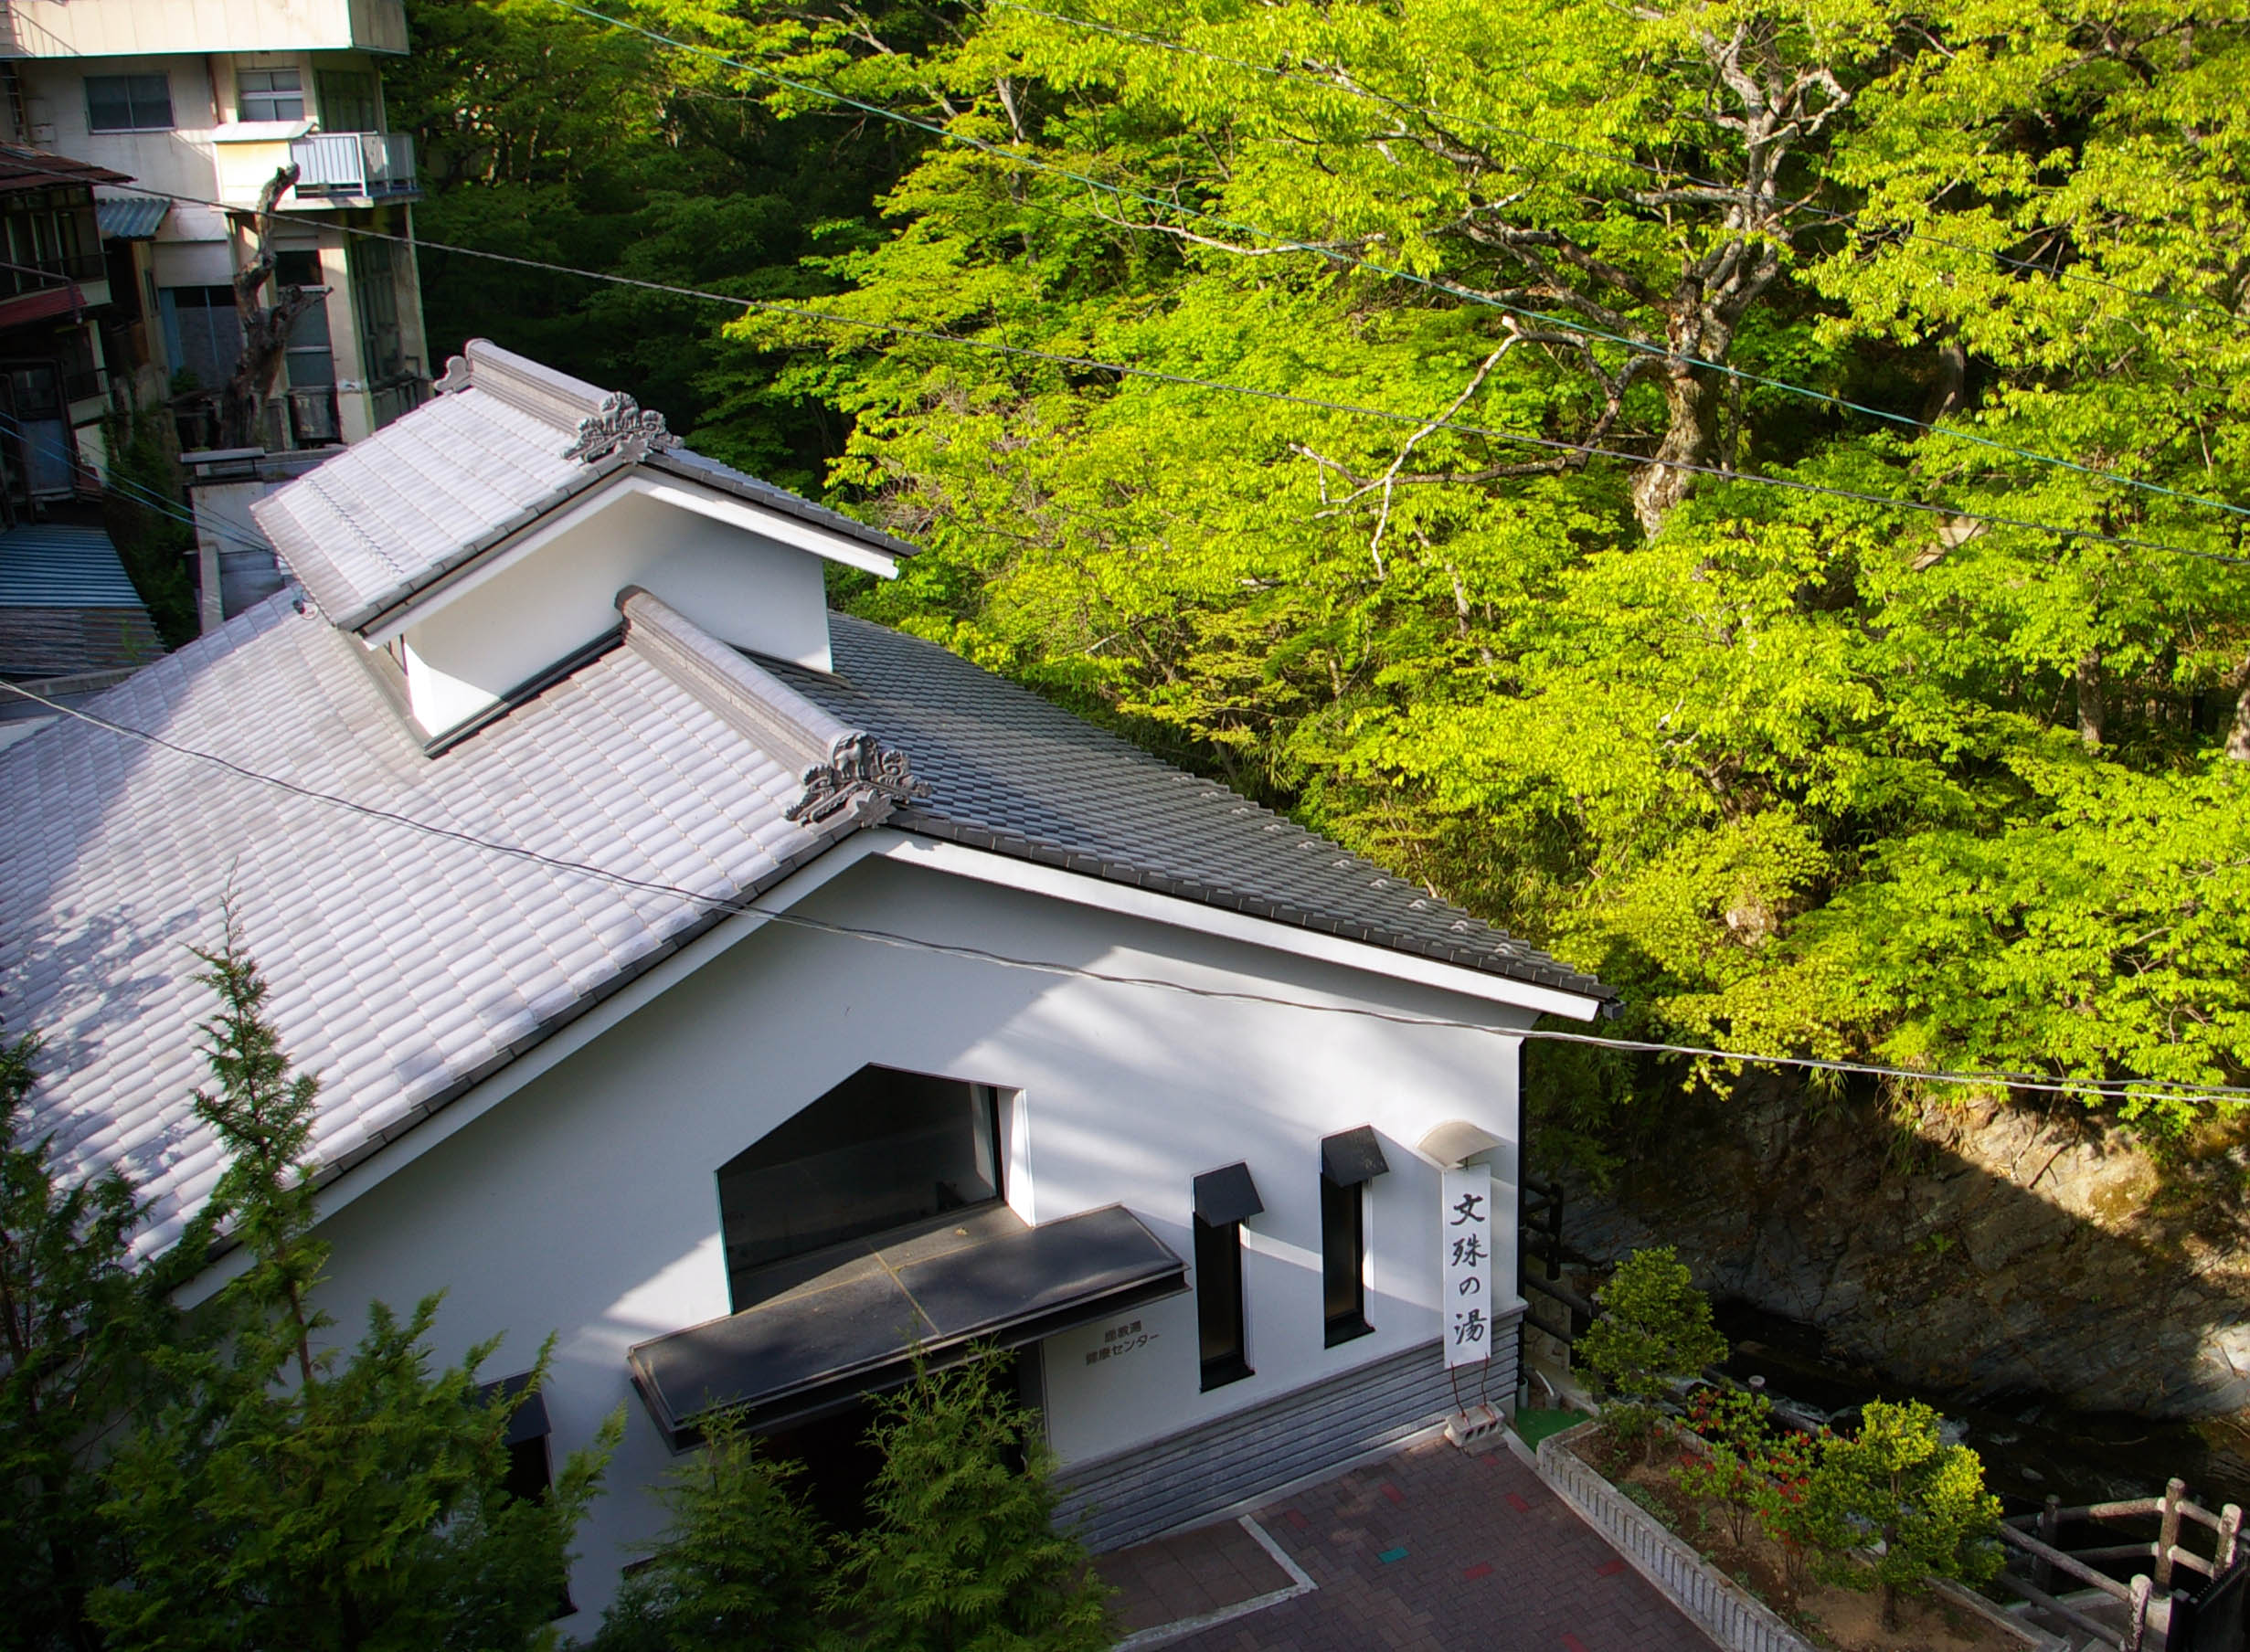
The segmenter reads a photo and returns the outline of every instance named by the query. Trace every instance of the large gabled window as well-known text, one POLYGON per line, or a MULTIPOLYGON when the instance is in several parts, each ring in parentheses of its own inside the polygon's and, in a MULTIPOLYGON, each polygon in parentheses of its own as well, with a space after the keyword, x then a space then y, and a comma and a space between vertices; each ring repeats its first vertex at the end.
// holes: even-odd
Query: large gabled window
POLYGON ((719 1169, 717 1180, 730 1286, 738 1310, 761 1297, 750 1276, 777 1264, 948 1213, 992 1203, 1002 1196, 997 1093, 992 1086, 871 1065, 838 1085, 719 1169))

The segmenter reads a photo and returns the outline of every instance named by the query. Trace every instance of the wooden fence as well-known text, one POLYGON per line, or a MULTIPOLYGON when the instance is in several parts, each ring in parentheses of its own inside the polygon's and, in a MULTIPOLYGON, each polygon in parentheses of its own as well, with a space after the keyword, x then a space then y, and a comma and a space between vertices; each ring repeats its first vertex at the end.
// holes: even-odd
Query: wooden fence
POLYGON ((2187 1498, 2184 1482, 2175 1477, 2161 1496, 2064 1508, 2051 1495, 2043 1510, 2003 1521, 2001 1537, 2015 1551, 1999 1582, 2068 1625, 2122 1652, 2158 1652, 2187 1644, 2171 1631, 2189 1627, 2183 1619, 2192 1614, 2193 1595, 2174 1584, 2182 1571, 2211 1580, 2227 1573, 2236 1562, 2243 1511, 2231 1502, 2215 1514, 2187 1498), (2160 1525, 2153 1540, 2070 1550, 2059 1546, 2064 1525, 2154 1516, 2160 1525), (2107 1595, 2123 1608, 2122 1626, 2104 1621, 2059 1599, 2054 1594, 2057 1573, 2107 1595), (2151 1560, 2151 1568, 2123 1583, 2097 1568, 2096 1562, 2151 1560), (2214 1534, 2208 1558, 2181 1544, 2185 1521, 2202 1526, 2214 1534))

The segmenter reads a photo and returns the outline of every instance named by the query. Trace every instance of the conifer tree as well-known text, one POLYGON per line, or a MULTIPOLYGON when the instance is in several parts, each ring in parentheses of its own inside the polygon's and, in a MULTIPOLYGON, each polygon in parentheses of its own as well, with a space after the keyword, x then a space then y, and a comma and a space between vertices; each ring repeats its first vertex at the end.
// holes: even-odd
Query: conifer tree
POLYGON ((308 1161, 317 1079, 296 1074, 263 1010, 268 990, 229 908, 222 947, 198 954, 220 1010, 201 1030, 214 1084, 196 1096, 196 1110, 230 1155, 214 1201, 249 1262, 214 1300, 220 1336, 163 1350, 160 1361, 177 1392, 122 1443, 109 1470, 106 1512, 123 1543, 131 1583, 97 1595, 94 1611, 115 1647, 366 1652, 462 1647, 490 1652, 546 1643, 562 1594, 568 1541, 593 1492, 620 1424, 614 1417, 594 1452, 574 1455, 546 1500, 513 1500, 503 1488, 508 1404, 480 1402, 476 1371, 494 1344, 478 1346, 461 1364, 433 1372, 424 1343, 439 1307, 433 1295, 403 1318, 376 1304, 364 1338, 347 1355, 326 1341, 331 1322, 313 1300, 327 1249, 312 1233, 315 1213, 308 1161))
POLYGON ((816 1518, 790 1486, 796 1469, 760 1452, 754 1437, 724 1421, 707 1425, 705 1448, 672 1476, 660 1495, 673 1519, 646 1566, 626 1580, 594 1644, 596 1652, 796 1652, 819 1646, 830 1544, 816 1518))
POLYGON ((36 1075, 37 1040, 28 1036, 0 1045, 0 1648, 7 1652, 84 1652, 103 1643, 86 1613, 89 1595, 114 1574, 116 1557, 99 1514, 100 1491, 91 1459, 107 1424, 145 1393, 150 1348, 172 1320, 165 1297, 186 1260, 203 1252, 203 1229, 193 1227, 167 1262, 135 1275, 128 1267, 128 1244, 142 1208, 129 1181, 116 1172, 69 1184, 58 1179, 48 1138, 26 1140, 24 1115, 36 1075))
POLYGON ((849 1544, 844 1605, 856 1644, 871 1652, 1082 1652, 1109 1646, 1107 1593, 1077 1537, 1056 1530, 1051 1455, 1028 1412, 1002 1388, 1003 1364, 988 1354, 949 1371, 921 1372, 904 1393, 886 1403, 873 1435, 885 1458, 869 1498, 870 1528, 849 1544))

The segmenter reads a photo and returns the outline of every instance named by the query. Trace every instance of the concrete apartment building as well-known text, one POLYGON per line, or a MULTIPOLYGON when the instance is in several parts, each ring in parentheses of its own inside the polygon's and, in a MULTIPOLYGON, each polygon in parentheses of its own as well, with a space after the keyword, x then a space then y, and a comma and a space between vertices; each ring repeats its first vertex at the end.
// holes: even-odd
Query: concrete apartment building
MULTIPOLYGON (((239 356, 244 334, 231 280, 256 252, 253 219, 261 188, 285 165, 300 168, 274 234, 279 281, 326 291, 292 330, 259 444, 270 452, 329 447, 364 438, 427 397, 428 360, 414 262, 407 246, 350 230, 409 237, 417 186, 411 136, 387 130, 381 66, 409 48, 401 0, 0 0, 0 136, 34 155, 59 156, 93 168, 100 246, 52 249, 73 256, 67 350, 48 336, 24 342, 51 354, 23 356, 0 305, 0 374, 14 381, 16 400, 61 421, 80 474, 101 471, 100 418, 113 400, 174 407, 185 449, 217 443, 217 395, 239 356)), ((51 259, 44 242, 15 235, 0 258, 45 270, 51 259)))

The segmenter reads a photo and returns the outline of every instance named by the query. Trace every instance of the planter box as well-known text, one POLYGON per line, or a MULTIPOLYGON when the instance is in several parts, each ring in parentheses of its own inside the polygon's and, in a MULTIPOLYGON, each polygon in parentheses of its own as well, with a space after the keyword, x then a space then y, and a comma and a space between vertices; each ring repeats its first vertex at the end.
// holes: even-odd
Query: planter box
MULTIPOLYGON (((1610 1543, 1627 1562, 1728 1652, 1818 1652, 1811 1643, 1576 1455, 1571 1446, 1597 1431, 1597 1423, 1590 1421, 1547 1437, 1535 1453, 1535 1467, 1543 1480, 1610 1543)), ((1959 1610, 1977 1615, 2034 1652, 2068 1652, 2067 1645, 2002 1612, 1973 1592, 1938 1579, 1932 1584, 1938 1596, 1959 1610)))
POLYGON ((1817 1652, 1812 1645, 1610 1483, 1572 1451, 1571 1446, 1596 1432, 1599 1424, 1590 1421, 1547 1437, 1536 1452, 1536 1471, 1557 1495, 1608 1540, 1624 1559, 1728 1652, 1817 1652))

